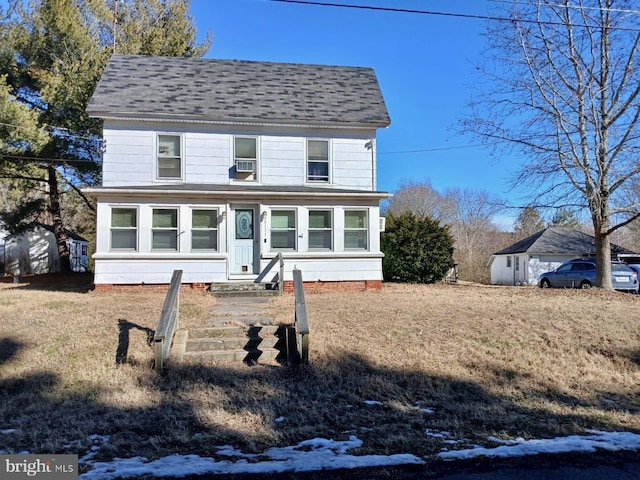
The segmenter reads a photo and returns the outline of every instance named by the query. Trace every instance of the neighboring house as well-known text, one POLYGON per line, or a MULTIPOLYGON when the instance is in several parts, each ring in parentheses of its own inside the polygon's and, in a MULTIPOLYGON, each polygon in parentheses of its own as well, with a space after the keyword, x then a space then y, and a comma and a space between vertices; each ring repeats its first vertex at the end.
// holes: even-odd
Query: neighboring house
MULTIPOLYGON (((566 261, 576 258, 595 258, 595 237, 574 229, 558 227, 548 227, 492 255, 488 263, 491 273, 491 283, 501 285, 537 285, 540 275, 545 272, 553 270, 566 261)), ((623 258, 627 256, 638 256, 635 253, 613 244, 611 244, 612 257, 623 258)))
MULTIPOLYGON (((16 276, 30 274, 37 274, 54 273, 60 271, 60 261, 53 226, 38 224, 22 235, 5 235, 0 248, 2 252, 2 262, 4 266, 4 273, 16 276)), ((88 252, 88 241, 72 232, 66 230, 67 244, 70 254, 71 269, 75 272, 87 272, 89 259, 88 252)))
POLYGON ((376 131, 391 122, 373 69, 366 68, 204 59, 113 55, 89 103, 87 113, 104 121, 103 186, 84 190, 97 198, 97 243, 94 258, 96 287, 124 284, 167 284, 174 269, 183 269, 183 282, 198 286, 215 282, 254 281, 279 251, 284 255, 286 284, 292 280, 292 268, 299 267, 306 282, 353 282, 364 287, 379 288, 382 281, 379 201, 390 196, 376 189, 376 131))

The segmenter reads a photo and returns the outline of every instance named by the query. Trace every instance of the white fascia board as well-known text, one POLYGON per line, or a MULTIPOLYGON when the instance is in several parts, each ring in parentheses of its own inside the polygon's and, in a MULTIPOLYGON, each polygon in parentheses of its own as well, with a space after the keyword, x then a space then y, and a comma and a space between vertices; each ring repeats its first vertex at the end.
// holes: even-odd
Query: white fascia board
POLYGON ((99 188, 88 188, 82 189, 83 193, 98 197, 125 196, 138 197, 165 196, 187 198, 213 198, 230 199, 237 198, 246 199, 250 198, 257 199, 302 199, 335 198, 374 200, 390 199, 391 195, 385 192, 371 192, 367 191, 357 192, 306 192, 284 191, 247 191, 235 190, 211 191, 193 190, 153 189, 117 188, 111 187, 107 189, 99 188))
POLYGON ((118 114, 101 114, 97 111, 93 112, 88 111, 90 118, 95 118, 105 120, 121 120, 147 122, 158 122, 177 123, 240 126, 244 127, 248 126, 265 127, 292 128, 340 129, 349 130, 373 129, 378 128, 387 128, 388 124, 382 123, 340 124, 330 123, 324 124, 300 123, 281 121, 240 120, 193 119, 195 118, 178 116, 164 117, 118 114))

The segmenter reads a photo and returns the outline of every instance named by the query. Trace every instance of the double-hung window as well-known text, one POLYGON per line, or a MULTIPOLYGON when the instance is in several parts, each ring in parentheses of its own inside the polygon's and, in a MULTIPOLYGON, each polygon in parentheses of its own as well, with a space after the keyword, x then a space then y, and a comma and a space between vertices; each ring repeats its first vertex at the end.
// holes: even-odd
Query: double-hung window
POLYGON ((271 213, 271 250, 296 250, 296 214, 295 210, 273 210, 271 213))
POLYGON ((234 137, 234 154, 235 176, 236 179, 247 180, 256 180, 257 162, 257 138, 253 137, 234 137))
POLYGON ((158 148, 157 157, 157 179, 180 179, 182 175, 181 135, 166 135, 162 134, 157 136, 157 144, 158 148))
POLYGON ((137 208, 119 208, 111 208, 111 250, 137 250, 137 208))
POLYGON ((217 251, 218 247, 218 222, 217 218, 218 212, 214 209, 193 209, 192 215, 191 246, 192 250, 206 250, 217 251))
POLYGON ((307 140, 307 181, 312 182, 329 182, 329 140, 307 140))
POLYGON ((331 210, 309 210, 309 250, 332 250, 333 246, 332 215, 331 210))
POLYGON ((344 245, 345 249, 363 250, 367 250, 368 232, 368 219, 367 210, 350 210, 345 212, 344 237, 344 245))
POLYGON ((176 208, 158 208, 152 210, 152 250, 178 250, 178 213, 176 208))

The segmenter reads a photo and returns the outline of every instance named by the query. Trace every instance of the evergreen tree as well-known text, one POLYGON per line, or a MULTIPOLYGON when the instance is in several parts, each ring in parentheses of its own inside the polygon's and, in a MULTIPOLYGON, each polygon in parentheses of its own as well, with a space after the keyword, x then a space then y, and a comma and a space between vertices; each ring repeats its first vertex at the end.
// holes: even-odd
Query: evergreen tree
MULTIPOLYGON (((0 33, 3 39, 0 49, 0 117, 4 128, 0 129, 0 178, 15 180, 24 191, 46 190, 48 215, 53 224, 63 271, 69 271, 70 265, 63 219, 63 194, 70 192, 84 201, 86 208, 93 209, 93 203, 80 192, 82 186, 99 184, 101 166, 100 121, 88 118, 85 108, 115 44, 119 53, 173 56, 201 56, 209 49, 210 36, 201 44, 197 43, 188 0, 35 0, 26 5, 20 0, 11 0, 7 12, 0 11, 0 33)), ((5 209, 5 217, 12 214, 5 209)), ((20 201, 12 206, 20 207, 20 201)))
POLYGON ((550 222, 550 226, 562 227, 576 229, 580 227, 580 222, 576 217, 573 211, 563 207, 557 210, 550 222))
POLYGON ((545 228, 545 224, 544 220, 537 209, 533 207, 525 207, 520 213, 514 225, 515 234, 518 239, 525 238, 545 228))
POLYGON ((419 283, 432 283, 442 280, 453 266, 453 260, 454 244, 447 227, 443 227, 436 221, 427 216, 419 216, 409 210, 397 216, 390 212, 387 218, 386 231, 382 234, 381 243, 381 249, 384 254, 383 263, 383 272, 385 280, 419 283))

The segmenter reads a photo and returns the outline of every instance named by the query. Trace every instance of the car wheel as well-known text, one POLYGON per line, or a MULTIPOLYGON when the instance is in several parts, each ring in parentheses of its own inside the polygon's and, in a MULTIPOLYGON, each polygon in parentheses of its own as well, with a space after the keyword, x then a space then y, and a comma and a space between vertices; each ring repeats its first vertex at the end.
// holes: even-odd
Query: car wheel
POLYGON ((585 280, 583 280, 580 285, 580 288, 584 289, 588 289, 592 287, 591 283, 589 281, 585 280))
POLYGON ((547 280, 546 278, 541 280, 540 285, 541 288, 550 288, 551 286, 551 285, 548 279, 547 280))

